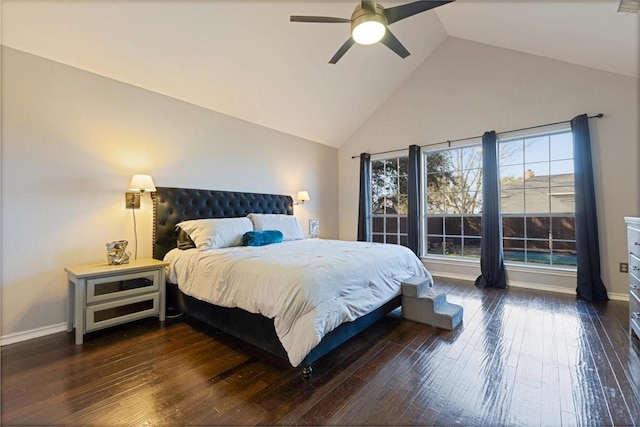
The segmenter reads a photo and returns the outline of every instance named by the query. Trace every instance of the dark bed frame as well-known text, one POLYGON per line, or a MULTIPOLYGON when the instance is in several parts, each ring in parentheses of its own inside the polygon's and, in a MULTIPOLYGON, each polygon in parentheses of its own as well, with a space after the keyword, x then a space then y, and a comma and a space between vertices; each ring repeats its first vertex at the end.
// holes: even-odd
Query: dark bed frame
MULTIPOLYGON (((189 219, 243 217, 250 213, 293 214, 293 201, 290 196, 265 194, 163 187, 158 187, 154 195, 153 242, 153 257, 162 260, 166 253, 177 246, 176 224, 189 219)), ((182 312, 189 318, 195 319, 242 340, 287 361, 288 357, 276 334, 273 319, 237 308, 228 308, 214 305, 183 294, 175 285, 167 283, 167 305, 182 312)), ((305 358, 301 364, 305 378, 310 376, 312 363, 385 316, 400 305, 399 295, 377 309, 351 322, 344 323, 326 335, 321 341, 305 358)))

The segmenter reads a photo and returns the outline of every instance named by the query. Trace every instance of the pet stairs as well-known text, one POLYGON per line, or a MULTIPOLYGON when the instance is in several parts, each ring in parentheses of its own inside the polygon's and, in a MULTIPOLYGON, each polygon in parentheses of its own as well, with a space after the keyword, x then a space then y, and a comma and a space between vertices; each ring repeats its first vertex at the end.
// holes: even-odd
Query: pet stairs
POLYGON ((419 277, 415 276, 405 280, 401 283, 402 295, 402 315, 406 319, 444 329, 451 330, 455 329, 462 321, 463 311, 463 307, 459 305, 447 302, 445 293, 435 294, 429 284, 429 280, 424 277, 419 277))

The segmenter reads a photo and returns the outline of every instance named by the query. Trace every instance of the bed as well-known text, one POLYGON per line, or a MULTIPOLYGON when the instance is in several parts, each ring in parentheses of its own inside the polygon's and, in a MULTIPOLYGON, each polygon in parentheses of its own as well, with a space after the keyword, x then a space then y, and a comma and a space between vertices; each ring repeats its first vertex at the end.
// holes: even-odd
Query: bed
MULTIPOLYGON (((325 285, 334 290, 344 285, 332 282, 331 276, 322 276, 315 272, 302 274, 298 264, 315 264, 302 258, 316 253, 333 262, 340 262, 335 254, 351 252, 348 246, 366 245, 371 254, 388 249, 386 245, 331 241, 312 239, 285 242, 260 248, 236 247, 210 251, 184 250, 176 249, 178 238, 175 226, 182 221, 204 218, 241 218, 251 214, 293 215, 293 202, 291 196, 221 191, 158 187, 154 197, 153 257, 157 259, 169 259, 172 263, 168 277, 172 283, 167 283, 168 305, 184 313, 190 319, 195 319, 290 362, 292 366, 302 366, 303 376, 310 377, 312 364, 318 359, 385 316, 400 305, 400 280, 394 270, 385 270, 386 278, 365 296, 357 295, 349 300, 348 292, 340 291, 346 302, 336 309, 314 309, 314 317, 318 312, 321 320, 312 320, 311 325, 323 331, 311 342, 299 343, 302 339, 283 336, 283 332, 291 329, 306 330, 308 336, 308 326, 296 318, 296 324, 283 326, 281 318, 293 317, 283 312, 297 304, 283 303, 283 308, 274 309, 271 302, 288 298, 279 296, 269 299, 269 290, 288 286, 302 276, 315 278, 314 286, 308 286, 305 292, 313 294, 316 287, 325 285), (208 297, 207 275, 190 273, 196 265, 204 264, 207 271, 222 267, 224 261, 229 263, 235 274, 241 270, 236 266, 254 262, 257 256, 291 260, 283 266, 273 266, 282 275, 280 280, 254 274, 249 282, 256 297, 239 297, 235 294, 216 300, 208 297), (367 295, 375 295, 376 300, 363 307, 354 305, 355 300, 367 301, 367 295), (349 315, 342 313, 338 322, 330 317, 349 306, 349 315), (255 298, 256 304, 242 305, 251 298, 255 298), (205 294, 194 292, 196 286, 205 290, 205 294), (293 276, 289 277, 287 270, 290 264, 293 276)), ((411 253, 412 259, 407 259, 408 270, 399 275, 430 275, 411 253)), ((339 281, 351 281, 344 271, 348 268, 343 264, 339 281)), ((227 292, 235 291, 236 287, 228 285, 227 292)), ((357 270, 353 275, 361 274, 357 270)))

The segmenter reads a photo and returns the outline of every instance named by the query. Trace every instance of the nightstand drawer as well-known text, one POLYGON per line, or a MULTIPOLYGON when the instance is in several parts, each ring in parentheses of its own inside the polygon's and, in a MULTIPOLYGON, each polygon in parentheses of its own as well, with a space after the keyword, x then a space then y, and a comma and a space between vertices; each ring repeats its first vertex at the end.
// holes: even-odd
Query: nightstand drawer
POLYGON ((87 304, 106 301, 116 298, 125 298, 130 296, 158 291, 159 281, 159 271, 151 271, 114 275, 87 279, 86 296, 86 300, 87 304))
POLYGON ((86 332, 146 317, 159 313, 159 293, 142 295, 120 300, 98 304, 86 307, 86 332))

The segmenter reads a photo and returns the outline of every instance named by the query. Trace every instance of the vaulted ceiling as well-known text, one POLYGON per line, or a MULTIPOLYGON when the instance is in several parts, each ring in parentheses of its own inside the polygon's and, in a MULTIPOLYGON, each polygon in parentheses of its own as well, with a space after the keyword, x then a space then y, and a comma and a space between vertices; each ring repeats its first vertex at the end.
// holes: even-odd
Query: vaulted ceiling
MULTIPOLYGON (((74 0, 2 0, 2 45, 17 49, 169 96, 293 135, 332 146, 339 147, 448 36, 461 38, 638 78, 639 15, 617 14, 618 0, 551 1, 459 0, 393 24, 389 27, 411 53, 404 61, 383 45, 353 46, 335 66, 327 62, 349 36, 349 24, 314 24, 289 22, 289 15, 317 15, 349 18, 357 1, 353 0, 315 1, 217 0, 74 0)), ((380 2, 386 6, 395 6, 412 0, 380 2)))

